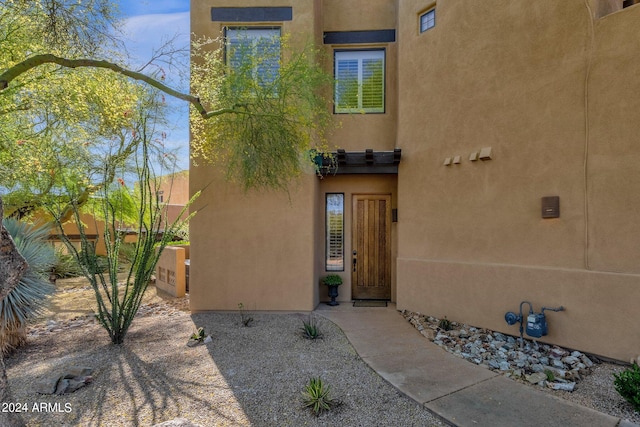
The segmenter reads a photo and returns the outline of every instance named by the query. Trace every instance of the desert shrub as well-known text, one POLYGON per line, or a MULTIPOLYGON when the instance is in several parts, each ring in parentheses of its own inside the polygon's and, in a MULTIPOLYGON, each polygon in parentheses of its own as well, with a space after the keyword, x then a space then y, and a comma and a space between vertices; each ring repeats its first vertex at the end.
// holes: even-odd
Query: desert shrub
MULTIPOLYGON (((80 237, 80 248, 73 244, 64 229, 63 223, 66 207, 51 206, 49 210, 53 217, 61 239, 81 267, 83 273, 94 291, 97 305, 96 319, 107 332, 113 344, 122 344, 139 308, 162 251, 169 242, 176 229, 194 214, 170 224, 164 221, 162 206, 156 203, 156 194, 153 190, 155 180, 148 141, 141 142, 134 156, 136 162, 137 182, 131 190, 122 183, 104 184, 94 195, 92 203, 93 215, 103 220, 106 224, 101 237, 105 245, 106 257, 102 258, 97 255, 95 242, 87 236, 87 230, 81 220, 81 205, 76 202, 70 203, 73 218, 78 226, 80 237), (125 240, 126 235, 118 230, 122 223, 129 223, 137 235, 136 242, 129 246, 125 240), (125 246, 127 262, 122 262, 121 247, 125 246), (123 278, 118 278, 119 271, 123 273, 123 278)), ((74 188, 70 188, 68 197, 75 201, 81 196, 76 193, 74 188)), ((103 183, 109 183, 110 179, 105 171, 103 183)), ((189 204, 198 196, 197 192, 189 204)))
POLYGON ((240 316, 242 325, 245 327, 249 327, 253 321, 254 320, 253 318, 246 310, 243 303, 239 303, 238 306, 240 316))
POLYGON ((65 278, 82 276, 82 271, 75 258, 71 255, 59 250, 55 252, 55 263, 51 266, 50 274, 56 278, 65 278))
POLYGON ((135 243, 128 242, 124 242, 120 244, 118 251, 119 261, 122 262, 129 263, 135 258, 136 252, 136 247, 135 243))
POLYGON ((443 330, 447 331, 451 330, 452 326, 452 325, 451 321, 446 318, 446 316, 438 322, 438 327, 443 330))
POLYGON ((640 368, 636 363, 632 367, 618 374, 614 374, 615 379, 614 382, 615 388, 618 393, 633 406, 636 411, 640 412, 640 368))
POLYGON ((49 227, 40 225, 32 225, 12 219, 4 219, 3 224, 15 242, 17 249, 27 262, 28 267, 19 283, 0 303, 0 350, 4 354, 24 343, 26 339, 26 323, 41 313, 47 303, 47 298, 55 289, 49 281, 49 273, 56 260, 54 249, 47 241, 49 234, 49 227))

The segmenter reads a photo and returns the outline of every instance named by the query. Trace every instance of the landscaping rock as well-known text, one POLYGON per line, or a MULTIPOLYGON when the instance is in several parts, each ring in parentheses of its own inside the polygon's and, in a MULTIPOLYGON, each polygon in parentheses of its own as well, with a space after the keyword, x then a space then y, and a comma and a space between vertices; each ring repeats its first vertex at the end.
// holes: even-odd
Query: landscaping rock
POLYGON ((65 379, 66 378, 62 378, 58 380, 57 387, 56 386, 55 394, 59 395, 64 394, 67 390, 69 386, 69 380, 65 379))
POLYGON ((428 339, 432 341, 434 340, 436 335, 436 331, 431 329, 422 329, 424 330, 420 331, 421 334, 428 339))
POLYGON ((570 382, 572 383, 551 383, 550 387, 556 390, 560 390, 572 392, 575 388, 576 384, 575 382, 570 382))
POLYGON ((541 382, 546 380, 547 378, 546 374, 542 372, 538 372, 528 375, 524 376, 528 382, 532 384, 537 384, 541 382))
POLYGON ((93 368, 87 367, 71 367, 62 375, 53 376, 36 384, 36 392, 40 394, 55 394, 60 395, 74 392, 79 389, 89 384, 93 381, 93 377, 91 375, 93 372, 93 368))
POLYGON ((440 319, 403 310, 404 316, 421 334, 452 354, 515 379, 521 378, 529 383, 543 385, 547 384, 551 387, 558 390, 572 391, 576 382, 588 375, 594 363, 588 356, 578 351, 569 351, 560 347, 540 343, 526 339, 522 340, 497 332, 451 321, 452 329, 447 331, 439 327, 440 319), (547 372, 553 373, 554 381, 548 381, 547 372))
POLYGON ((36 384, 36 392, 40 394, 54 394, 56 390, 58 382, 60 378, 57 375, 56 377, 48 378, 37 383, 36 384))

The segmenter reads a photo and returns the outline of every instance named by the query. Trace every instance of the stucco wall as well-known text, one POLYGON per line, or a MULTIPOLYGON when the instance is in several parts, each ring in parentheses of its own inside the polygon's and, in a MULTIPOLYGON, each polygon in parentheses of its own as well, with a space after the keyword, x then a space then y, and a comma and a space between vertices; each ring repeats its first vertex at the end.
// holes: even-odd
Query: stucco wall
POLYGON ((158 185, 157 190, 162 192, 163 199, 162 203, 170 203, 174 205, 186 205, 189 200, 189 171, 183 171, 158 177, 158 185))
POLYGON ((635 212, 640 208, 637 160, 640 150, 637 144, 640 127, 631 117, 638 109, 636 71, 640 66, 639 44, 636 30, 640 24, 640 9, 633 7, 594 20, 594 10, 581 0, 522 2, 483 1, 478 3, 438 1, 436 27, 420 35, 417 26, 418 14, 433 2, 412 0, 399 2, 400 51, 398 144, 404 152, 398 182, 399 213, 398 306, 517 334, 517 327, 508 327, 503 319, 504 312, 516 310, 521 300, 530 300, 536 307, 565 305, 567 312, 549 314, 550 332, 545 340, 624 360, 640 353, 640 335, 625 324, 637 323, 639 314, 629 301, 640 298, 640 277, 636 276, 640 257, 640 229, 635 212), (541 198, 545 196, 560 196, 560 219, 541 219, 541 198), (492 160, 470 162, 469 155, 484 147, 492 147, 492 160), (444 158, 461 155, 460 165, 443 166, 444 158))
MULTIPOLYGON (((235 309, 241 301, 248 309, 312 309, 327 292, 319 287, 319 277, 324 275, 324 193, 345 191, 345 215, 350 216, 350 195, 356 192, 392 192, 399 219, 392 229, 397 260, 393 290, 399 307, 517 334, 517 327, 505 325, 504 312, 516 310, 523 299, 531 301, 535 308, 564 305, 566 312, 548 314, 550 332, 543 340, 623 360, 640 354, 640 336, 631 326, 640 320, 633 303, 640 299, 640 222, 634 214, 640 209, 639 122, 635 117, 640 105, 638 73, 640 66, 640 5, 621 10, 617 0, 541 0, 533 2, 426 0, 378 0, 359 3, 334 0, 288 2, 245 0, 240 6, 294 6, 294 21, 282 23, 284 31, 319 39, 321 31, 397 29, 396 42, 385 44, 323 45, 328 56, 327 71, 332 71, 333 49, 386 47, 386 102, 384 114, 334 115, 338 128, 329 139, 330 148, 389 150, 400 146, 402 155, 396 190, 391 180, 368 177, 335 177, 321 181, 309 174, 288 196, 273 192, 253 192, 247 195, 212 175, 211 168, 192 168, 191 192, 210 184, 197 205, 209 206, 192 221, 192 309, 235 309), (560 218, 541 219, 541 197, 560 197, 560 218), (420 34, 419 15, 436 4, 436 27, 420 34), (490 146, 492 159, 469 161, 470 155, 490 146), (460 155, 461 163, 444 167, 444 159, 460 155)), ((225 23, 210 23, 210 6, 239 6, 238 1, 192 1, 192 30, 216 37, 225 23)), ((349 286, 342 286, 340 300, 350 299, 349 286)))
MULTIPOLYGON (((314 249, 317 231, 314 219, 317 197, 317 178, 311 173, 292 183, 289 194, 279 191, 257 190, 244 193, 239 187, 225 181, 219 172, 225 165, 214 167, 204 164, 192 167, 190 173, 190 189, 192 193, 204 189, 194 208, 203 208, 191 221, 190 301, 192 310, 237 310, 240 302, 249 310, 311 310, 318 304, 318 289, 313 285, 317 278, 317 268, 314 249)), ((278 1, 274 0, 246 0, 241 5, 234 1, 191 1, 191 31, 201 35, 220 37, 224 25, 281 26, 283 33, 290 34, 294 45, 300 46, 314 40, 313 30, 319 30, 315 11, 319 6, 317 0, 278 1), (294 20, 281 22, 211 22, 211 7, 239 7, 292 6, 294 20)))
MULTIPOLYGON (((88 236, 95 236, 96 240, 95 253, 100 256, 106 256, 107 252, 104 240, 105 225, 104 221, 96 218, 92 215, 88 214, 81 214, 80 218, 84 227, 84 233, 88 236)), ((63 225, 63 229, 66 235, 72 237, 71 242, 79 248, 81 243, 80 232, 74 218, 63 225)), ((56 247, 64 248, 64 244, 58 238, 58 232, 56 228, 51 228, 50 235, 55 236, 54 240, 56 247)), ((137 234, 129 234, 125 236, 123 241, 129 243, 135 243, 137 240, 137 234)), ((48 214, 43 214, 43 218, 49 218, 48 214)), ((127 228, 126 225, 121 228, 127 228)), ((90 238, 89 241, 95 241, 90 238)))
POLYGON ((292 37, 291 42, 303 45, 314 41, 314 32, 319 30, 318 17, 314 10, 320 7, 318 4, 320 0, 287 0, 283 1, 273 0, 244 0, 240 2, 232 0, 191 0, 190 12, 191 22, 191 32, 201 36, 220 37, 222 28, 226 25, 235 26, 281 26, 284 33, 289 33, 292 37), (275 22, 270 21, 262 22, 212 22, 211 7, 287 7, 292 6, 293 20, 289 21, 275 22))
MULTIPOLYGON (((359 50, 385 48, 385 112, 373 114, 335 114, 333 118, 333 129, 329 143, 329 148, 333 150, 340 148, 348 150, 363 150, 367 148, 384 151, 392 150, 396 147, 397 99, 397 43, 330 44, 324 45, 327 60, 326 69, 327 73, 333 73, 333 57, 335 49, 352 49, 359 50)), ((396 7, 394 1, 384 0, 376 0, 364 2, 362 7, 356 7, 353 2, 349 2, 334 0, 324 0, 322 12, 323 31, 363 31, 396 29, 396 7)))
MULTIPOLYGON (((190 302, 192 310, 237 310, 239 302, 250 310, 311 310, 317 305, 314 283, 314 230, 313 213, 315 209, 317 181, 314 175, 308 175, 292 186, 289 194, 273 191, 253 191, 246 194, 236 186, 218 180, 204 190, 197 204, 199 212, 191 221, 190 276, 190 302)), ((212 177, 192 172, 192 183, 202 187, 212 177)))
POLYGON ((593 42, 589 45, 593 58, 589 75, 588 96, 589 132, 588 136, 586 172, 589 178, 587 183, 589 238, 588 244, 589 269, 617 272, 640 273, 640 219, 637 214, 640 203, 640 124, 637 117, 640 107, 640 81, 637 74, 640 69, 640 37, 637 32, 640 27, 640 5, 636 5, 602 18, 595 23, 593 42))
POLYGON ((155 283, 156 289, 166 293, 171 296, 180 298, 185 296, 186 286, 186 270, 185 261, 189 256, 189 246, 166 246, 163 251, 156 266, 156 279, 155 283))
MULTIPOLYGON (((453 319, 519 336, 519 323, 511 327, 505 323, 504 314, 509 311, 517 313, 521 302, 526 300, 532 303, 535 311, 540 312, 542 307, 565 307, 565 311, 555 313, 545 311, 550 333, 539 340, 628 362, 640 353, 640 331, 636 326, 638 322, 637 303, 640 299, 640 289, 637 276, 576 270, 501 264, 456 262, 403 258, 398 260, 398 309, 407 308, 441 318, 453 319)), ((529 309, 526 304, 523 308, 525 319, 529 309)))

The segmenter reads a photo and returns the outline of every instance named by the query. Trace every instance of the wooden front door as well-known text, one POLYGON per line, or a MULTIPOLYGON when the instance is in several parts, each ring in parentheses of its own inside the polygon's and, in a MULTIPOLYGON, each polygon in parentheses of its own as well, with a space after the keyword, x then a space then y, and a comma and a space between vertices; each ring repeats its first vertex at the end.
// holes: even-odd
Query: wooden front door
POLYGON ((352 299, 391 299, 391 195, 353 195, 352 256, 352 299))

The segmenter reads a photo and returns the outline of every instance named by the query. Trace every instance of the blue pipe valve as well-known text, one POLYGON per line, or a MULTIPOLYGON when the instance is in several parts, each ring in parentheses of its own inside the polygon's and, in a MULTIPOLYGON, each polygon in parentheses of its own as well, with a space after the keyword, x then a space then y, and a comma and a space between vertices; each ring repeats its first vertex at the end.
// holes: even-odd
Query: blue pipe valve
POLYGON ((513 312, 507 312, 504 317, 508 325, 514 325, 514 324, 522 321, 522 317, 517 315, 513 312))

